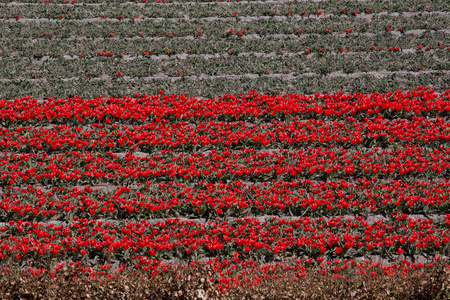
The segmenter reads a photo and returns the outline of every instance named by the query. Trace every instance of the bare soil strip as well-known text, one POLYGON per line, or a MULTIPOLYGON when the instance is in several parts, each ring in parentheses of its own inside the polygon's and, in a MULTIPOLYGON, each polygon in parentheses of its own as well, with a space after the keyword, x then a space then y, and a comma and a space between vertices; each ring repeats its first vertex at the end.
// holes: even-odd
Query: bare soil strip
MULTIPOLYGON (((278 78, 288 81, 303 77, 313 77, 315 76, 323 78, 348 77, 355 78, 361 76, 367 76, 382 77, 392 75, 409 75, 414 76, 422 74, 440 73, 441 74, 450 74, 450 70, 424 70, 422 71, 378 71, 356 72, 352 73, 334 72, 323 75, 316 73, 306 73, 295 75, 293 73, 287 74, 265 74, 261 75, 257 74, 246 74, 210 75, 202 74, 199 76, 184 76, 186 77, 178 76, 174 77, 168 76, 156 76, 135 78, 130 76, 121 76, 119 80, 130 82, 137 81, 146 81, 161 80, 174 82, 182 79, 195 80, 206 80, 234 79, 249 78, 254 79, 263 77, 278 78)), ((26 78, 18 78, 14 79, 0 79, 0 82, 21 82, 25 81, 30 82, 48 82, 47 78, 32 79, 26 78)), ((90 78, 89 81, 96 81, 111 80, 114 78, 106 74, 100 77, 90 78)), ((61 78, 63 82, 82 80, 80 77, 73 77, 71 78, 61 78)), ((163 58, 164 54, 159 57, 163 58)))
MULTIPOLYGON (((298 216, 294 217, 290 216, 266 215, 261 216, 234 217, 216 218, 212 219, 200 218, 172 217, 164 218, 146 219, 149 224, 162 223, 166 222, 169 219, 177 219, 182 222, 191 221, 196 223, 205 224, 212 220, 222 221, 220 220, 235 221, 239 219, 243 220, 246 218, 252 218, 262 222, 272 219, 282 219, 288 221, 293 221, 307 218, 313 222, 320 219, 327 221, 342 217, 342 220, 349 220, 347 219, 355 220, 357 216, 351 215, 345 215, 333 217, 318 217, 298 216)), ((407 217, 413 220, 423 219, 421 220, 441 220, 446 216, 433 214, 429 215, 421 215, 419 214, 415 215, 411 214, 407 217)), ((78 222, 69 222, 53 220, 49 220, 47 221, 41 221, 31 222, 43 225, 48 225, 53 224, 55 227, 60 225, 67 226, 78 222)), ((390 220, 383 215, 368 215, 368 217, 363 219, 371 225, 381 220, 384 221, 390 220)), ((90 221, 100 221, 104 223, 119 224, 127 222, 136 222, 136 220, 132 220, 124 219, 120 220, 114 219, 90 219, 90 221)), ((9 226, 8 222, 0 222, 0 227, 9 226)))
MULTIPOLYGON (((95 38, 84 36, 73 36, 66 38, 55 38, 51 37, 45 38, 33 38, 15 37, 14 40, 19 41, 31 41, 35 42, 51 40, 72 41, 72 40, 89 41, 103 41, 108 40, 119 41, 123 40, 128 41, 139 40, 152 41, 179 40, 194 40, 198 39, 203 40, 218 38, 223 38, 212 35, 208 36, 204 35, 198 36, 188 35, 190 36, 154 37, 144 37, 140 36, 126 37, 110 37, 106 38, 100 37, 95 38)), ((239 38, 249 40, 256 40, 273 38, 288 39, 299 39, 297 40, 324 35, 311 33, 313 34, 269 34, 265 35, 253 34, 247 34, 239 38)), ((403 32, 395 30, 390 30, 391 35, 399 36, 403 34, 410 35, 421 35, 428 32, 433 34, 440 32, 447 34, 450 34, 450 29, 435 30, 415 29, 413 30, 407 30, 403 32)), ((381 34, 385 34, 385 32, 352 32, 351 36, 362 36, 373 37, 381 34)), ((340 37, 347 37, 349 33, 343 32, 333 32, 326 35, 340 37)), ((11 38, 0 38, 0 41, 9 41, 11 38)))
POLYGON ((444 15, 442 16, 450 15, 450 12, 440 11, 430 11, 428 12, 406 12, 402 13, 392 12, 393 13, 386 12, 382 12, 374 14, 367 14, 363 13, 353 16, 331 14, 311 15, 303 16, 305 15, 277 16, 271 16, 223 17, 212 17, 192 18, 188 17, 182 18, 138 18, 134 19, 126 18, 121 19, 111 18, 104 18, 72 19, 32 18, 22 18, 0 19, 0 22, 13 23, 24 23, 31 22, 40 23, 51 22, 49 23, 64 22, 86 23, 103 22, 134 22, 139 23, 145 21, 167 22, 184 20, 197 21, 203 20, 210 21, 224 21, 237 20, 243 22, 247 22, 259 20, 268 20, 285 21, 289 19, 305 20, 306 19, 324 19, 334 17, 347 18, 370 19, 381 16, 397 17, 402 16, 410 17, 414 16, 435 15, 444 15))
MULTIPOLYGON (((245 1, 224 2, 198 2, 194 1, 188 2, 176 2, 178 1, 170 2, 156 2, 138 3, 134 2, 116 3, 111 3, 116 5, 134 5, 143 7, 149 5, 162 5, 166 6, 177 5, 209 5, 213 4, 218 5, 225 5, 248 4, 254 3, 263 4, 275 4, 281 2, 279 1, 270 0, 264 1, 259 0, 251 1, 245 1)), ((12 6, 35 5, 51 5, 67 7, 76 6, 102 6, 111 5, 110 2, 94 3, 68 3, 64 4, 60 3, 27 3, 11 2, 9 3, 0 3, 0 5, 7 6, 12 6)), ((283 2, 295 2, 299 3, 306 2, 327 2, 330 0, 283 0, 283 2)), ((356 2, 368 2, 372 0, 356 0, 356 2)))
MULTIPOLYGON (((198 54, 182 53, 169 56, 169 55, 135 55, 124 55, 120 58, 115 57, 111 59, 122 59, 126 61, 130 61, 147 58, 154 60, 169 59, 178 59, 185 60, 191 58, 198 58, 207 60, 217 58, 226 58, 230 56, 228 53, 204 54, 198 54)), ((282 54, 275 52, 243 52, 236 55, 239 56, 254 56, 260 58, 266 58, 278 56, 282 56, 293 57, 302 55, 306 52, 282 52, 282 54)), ((44 56, 41 58, 35 59, 31 57, 27 57, 31 60, 50 61, 55 61, 61 58, 67 60, 77 60, 81 59, 95 61, 104 58, 101 56, 86 58, 82 58, 78 55, 65 55, 58 58, 53 58, 49 56, 44 56)), ((334 56, 341 55, 356 55, 373 53, 373 51, 344 51, 340 52, 332 51, 327 51, 325 55, 330 55, 334 56)), ((401 50, 402 53, 414 53, 421 52, 421 50, 411 48, 401 50)), ((316 53, 312 53, 304 57, 307 59, 314 59, 320 55, 316 53)), ((381 50, 383 51, 376 50, 377 53, 384 52, 384 53, 393 52, 388 50, 381 50)), ((436 49, 426 50, 430 53, 437 53, 436 49)), ((0 61, 6 59, 6 57, 0 57, 0 61)))

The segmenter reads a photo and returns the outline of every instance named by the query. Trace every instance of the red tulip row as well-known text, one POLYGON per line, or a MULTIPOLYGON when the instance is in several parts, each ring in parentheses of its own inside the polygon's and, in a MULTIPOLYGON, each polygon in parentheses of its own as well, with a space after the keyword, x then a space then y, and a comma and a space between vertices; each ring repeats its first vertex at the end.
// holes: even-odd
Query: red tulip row
POLYGON ((11 221, 0 227, 2 234, 0 241, 0 256, 2 260, 31 259, 37 262, 69 254, 77 260, 86 255, 90 257, 99 256, 100 259, 116 259, 126 263, 140 255, 156 259, 176 257, 186 259, 190 257, 208 257, 220 255, 228 258, 236 252, 243 258, 271 257, 275 255, 317 257, 325 255, 329 257, 355 257, 374 254, 389 257, 393 255, 444 255, 449 241, 450 215, 442 216, 439 220, 425 219, 410 219, 407 214, 394 213, 391 220, 379 220, 371 224, 363 217, 349 218, 338 217, 327 220, 322 218, 314 219, 307 217, 289 220, 272 217, 263 221, 251 218, 221 221, 210 221, 204 224, 194 221, 181 221, 177 219, 167 219, 163 221, 150 222, 144 219, 138 222, 120 221, 112 222, 74 218, 72 224, 40 224, 35 222, 11 221))
POLYGON ((16 187, 9 191, 3 191, 0 207, 4 220, 18 219, 29 220, 43 220, 54 219, 56 215, 67 220, 68 216, 107 218, 164 218, 172 215, 211 216, 238 216, 249 211, 256 215, 267 214, 301 214, 308 210, 309 215, 364 214, 368 208, 375 212, 389 212, 395 209, 415 214, 447 212, 449 204, 450 179, 435 182, 415 180, 408 182, 393 180, 382 184, 374 177, 370 179, 360 178, 353 182, 341 180, 322 182, 301 179, 290 181, 272 181, 261 183, 246 183, 239 181, 214 183, 202 181, 196 185, 172 182, 155 184, 148 182, 134 188, 119 186, 111 191, 100 191, 89 186, 80 189, 76 187, 71 189, 55 187, 46 191, 30 185, 26 188, 16 187))
POLYGON ((138 123, 146 121, 154 121, 158 122, 162 119, 193 119, 197 121, 207 119, 221 119, 231 121, 240 120, 255 120, 292 117, 306 118, 363 116, 380 113, 388 117, 392 116, 403 117, 419 115, 427 117, 436 117, 450 111, 450 89, 439 95, 426 88, 420 87, 416 90, 383 94, 375 93, 370 95, 356 94, 344 94, 307 96, 295 94, 280 96, 260 95, 253 91, 239 97, 235 95, 224 95, 218 99, 197 99, 183 95, 177 95, 163 96, 163 91, 158 95, 149 96, 145 95, 139 98, 124 97, 124 99, 106 99, 100 98, 85 100, 78 98, 61 99, 57 100, 52 99, 39 103, 30 97, 12 101, 0 100, 0 118, 6 124, 16 123, 25 124, 39 124, 44 118, 46 122, 74 123, 113 122, 121 122, 138 123))
POLYGON ((25 127, 3 128, 0 132, 0 149, 29 151, 34 150, 48 151, 77 149, 90 151, 100 149, 123 151, 130 149, 149 151, 157 149, 171 149, 180 148, 184 151, 196 149, 195 151, 206 150, 212 147, 254 147, 258 148, 269 147, 280 148, 298 146, 355 145, 371 143, 388 145, 394 143, 420 143, 430 145, 438 145, 450 141, 450 123, 439 117, 435 120, 431 120, 420 117, 412 117, 412 121, 404 120, 385 120, 379 114, 378 117, 359 122, 354 117, 347 117, 346 121, 327 121, 313 119, 302 121, 298 120, 287 122, 276 121, 266 124, 257 124, 249 125, 242 121, 236 122, 219 122, 209 121, 205 123, 191 124, 184 122, 171 123, 167 120, 140 126, 128 126, 93 124, 90 129, 86 129, 65 125, 54 126, 53 129, 25 127))
POLYGON ((138 181, 175 179, 180 180, 233 180, 237 179, 263 181, 274 179, 282 180, 303 177, 310 179, 386 176, 399 176, 411 177, 428 175, 435 176, 446 176, 449 166, 450 150, 441 145, 439 149, 425 149, 412 145, 405 145, 401 150, 382 150, 378 148, 356 150, 317 148, 287 150, 283 149, 272 152, 258 152, 254 149, 242 149, 236 152, 229 151, 226 147, 224 151, 212 150, 209 154, 201 153, 175 153, 169 149, 158 154, 147 157, 137 157, 128 153, 122 158, 109 151, 104 155, 87 152, 68 152, 60 154, 41 154, 29 153, 17 155, 5 153, 0 162, 0 178, 4 185, 21 184, 48 183, 56 180, 64 182, 80 182, 98 180, 119 184, 138 181))

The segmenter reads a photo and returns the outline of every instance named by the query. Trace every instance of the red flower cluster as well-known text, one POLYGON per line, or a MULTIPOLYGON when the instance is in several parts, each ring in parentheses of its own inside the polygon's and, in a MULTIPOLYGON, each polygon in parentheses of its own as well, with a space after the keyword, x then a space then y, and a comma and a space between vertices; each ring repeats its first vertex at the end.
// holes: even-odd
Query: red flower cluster
POLYGON ((360 123, 353 117, 347 117, 347 121, 297 120, 282 122, 276 120, 262 124, 249 125, 242 121, 234 122, 217 122, 211 121, 201 122, 194 126, 186 122, 150 122, 145 125, 137 126, 102 124, 90 124, 90 129, 76 128, 66 125, 59 125, 51 129, 24 127, 19 130, 9 130, 4 128, 0 133, 4 138, 0 143, 0 149, 9 150, 13 148, 26 149, 36 148, 45 151, 53 149, 52 145, 59 147, 74 146, 78 149, 88 150, 103 149, 105 144, 109 144, 106 149, 126 151, 130 147, 145 150, 150 150, 147 145, 151 145, 152 149, 164 149, 168 146, 173 149, 178 148, 185 150, 206 150, 212 145, 216 147, 243 147, 260 149, 269 146, 273 148, 284 148, 293 145, 299 147, 303 146, 334 147, 363 144, 385 145, 413 143, 424 146, 438 146, 442 143, 450 140, 449 123, 438 117, 433 122, 423 117, 413 117, 412 121, 403 119, 399 120, 386 120, 380 114, 376 117, 366 118, 360 123))
POLYGON ((260 95, 253 91, 239 98, 235 95, 224 95, 218 99, 197 99, 183 95, 172 95, 161 98, 157 95, 151 96, 144 95, 139 98, 124 97, 123 99, 104 99, 100 98, 85 100, 76 97, 67 99, 49 99, 40 104, 29 97, 12 101, 0 100, 0 116, 4 121, 13 123, 17 120, 30 124, 36 124, 44 118, 47 122, 52 121, 66 123, 73 117, 77 118, 77 123, 85 120, 92 123, 110 118, 120 120, 140 122, 145 121, 159 121, 171 118, 195 119, 201 121, 208 119, 215 119, 219 116, 226 120, 235 121, 244 118, 250 121, 256 120, 265 121, 276 118, 297 117, 304 119, 318 118, 323 117, 334 118, 367 116, 373 114, 382 114, 387 117, 392 116, 411 117, 415 116, 432 117, 439 117, 442 113, 450 111, 450 89, 439 95, 427 88, 419 87, 418 90, 383 94, 377 93, 368 95, 360 94, 315 95, 311 96, 293 94, 280 96, 260 95))
POLYGON ((0 257, 4 260, 8 259, 37 258, 45 256, 60 257, 67 253, 81 257, 88 253, 105 254, 104 249, 118 258, 124 258, 125 251, 132 249, 135 257, 158 257, 163 253, 175 252, 181 250, 188 255, 203 253, 214 256, 227 253, 227 249, 233 249, 243 258, 250 258, 256 253, 264 255, 279 254, 289 251, 304 256, 317 258, 323 255, 342 256, 349 251, 355 251, 361 254, 393 255, 407 247, 410 255, 428 254, 432 252, 436 254, 445 250, 441 246, 448 244, 450 240, 448 233, 450 221, 449 217, 434 221, 430 219, 413 219, 399 213, 393 222, 380 220, 370 224, 362 217, 344 219, 343 217, 324 219, 297 218, 290 221, 273 217, 262 221, 252 218, 241 218, 221 222, 211 221, 205 224, 192 221, 182 221, 175 219, 152 222, 145 220, 138 222, 109 222, 89 220, 75 217, 70 225, 40 224, 35 222, 11 221, 7 225, 0 228, 5 238, 0 241, 0 257))
MULTIPOLYGON (((446 146, 450 139, 450 124, 445 117, 450 110, 450 89, 438 95, 432 90, 421 87, 413 91, 397 91, 393 93, 314 95, 259 95, 254 91, 239 95, 226 95, 212 99, 197 99, 183 95, 169 95, 163 90, 152 96, 135 94, 135 97, 82 99, 78 98, 38 100, 28 98, 0 101, 0 151, 1 219, 0 259, 5 263, 29 260, 50 262, 70 256, 76 260, 86 257, 96 257, 106 261, 112 258, 123 263, 118 272, 140 269, 156 274, 168 269, 160 260, 169 257, 195 258, 223 257, 206 262, 216 271, 210 278, 224 289, 251 279, 248 275, 257 269, 267 277, 293 272, 293 277, 303 278, 311 268, 319 273, 343 276, 352 271, 375 277, 382 273, 393 275, 434 266, 407 262, 404 257, 415 255, 431 257, 445 254, 449 240, 450 216, 447 212, 450 192, 450 150, 446 146), (255 258, 289 254, 298 257, 309 257, 290 264, 257 265, 255 258), (366 255, 399 258, 395 265, 383 266, 346 259, 366 255), (266 214, 298 216, 293 218, 259 217, 266 214), (196 216, 196 221, 169 217, 174 216, 196 216), (434 216, 425 219, 412 214, 434 216), (58 224, 47 222, 61 220, 58 224)), ((111 276, 109 263, 93 268, 69 262, 78 277, 111 276)), ((59 265, 53 272, 58 275, 64 265, 59 265)), ((44 270, 30 269, 32 275, 44 270)))

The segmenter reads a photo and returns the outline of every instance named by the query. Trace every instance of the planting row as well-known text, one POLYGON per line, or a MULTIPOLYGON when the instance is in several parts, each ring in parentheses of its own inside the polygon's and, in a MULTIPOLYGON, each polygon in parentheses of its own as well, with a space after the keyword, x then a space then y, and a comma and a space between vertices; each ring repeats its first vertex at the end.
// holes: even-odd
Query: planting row
MULTIPOLYGON (((51 269, 25 265, 20 267, 8 265, 2 268, 4 277, 14 282, 17 277, 25 278, 23 284, 32 289, 39 282, 51 281, 46 285, 59 285, 61 288, 95 282, 95 288, 88 289, 91 296, 103 295, 104 286, 109 287, 122 283, 124 294, 129 295, 127 284, 136 282, 144 294, 154 296, 166 293, 165 284, 176 281, 176 285, 195 291, 200 295, 218 295, 222 292, 224 300, 233 295, 255 295, 254 288, 258 292, 269 284, 272 289, 283 290, 288 297, 300 290, 303 295, 311 291, 312 285, 320 294, 329 289, 337 295, 342 296, 342 292, 326 285, 328 282, 352 285, 360 289, 346 291, 349 296, 356 294, 362 289, 370 292, 379 288, 379 281, 395 280, 386 291, 386 296, 411 293, 420 289, 427 289, 432 285, 432 295, 442 294, 442 284, 433 284, 436 275, 446 277, 449 267, 444 258, 435 257, 427 262, 411 262, 403 258, 396 263, 384 264, 368 260, 338 259, 330 261, 306 259, 298 259, 290 263, 271 263, 260 266, 256 260, 238 258, 220 260, 216 258, 201 262, 193 261, 185 266, 166 264, 159 260, 150 259, 140 256, 135 259, 136 263, 131 266, 116 267, 109 263, 95 265, 80 261, 75 262, 71 261, 56 265, 51 269), (158 289, 162 285, 163 293, 158 289), (401 290, 396 290, 401 284, 401 290)), ((265 297, 267 292, 261 292, 265 297)))
MULTIPOLYGON (((6 0, 0 5, 5 6, 38 5, 44 4, 51 6, 63 6, 67 7, 76 6, 97 6, 99 5, 104 6, 113 4, 123 6, 140 7, 151 6, 156 8, 161 6, 164 7, 169 8, 179 4, 188 5, 231 5, 229 6, 238 4, 242 5, 246 5, 253 2, 257 3, 261 2, 263 3, 267 2, 267 4, 275 2, 275 1, 260 0, 240 1, 209 0, 205 1, 201 0, 190 1, 192 0, 170 1, 152 1, 148 0, 136 1, 128 1, 118 0, 106 2, 97 0, 90 0, 86 1, 76 0, 49 0, 44 3, 42 1, 32 0, 22 3, 18 3, 13 0, 6 0)), ((397 7, 400 8, 416 5, 423 5, 417 7, 423 10, 432 7, 433 3, 418 3, 415 1, 408 0, 401 3, 393 3, 387 0, 380 0, 377 4, 384 9, 393 9, 397 7)), ((359 1, 345 0, 340 0, 330 5, 336 4, 341 6, 360 7, 361 3, 359 1)), ((299 5, 310 5, 311 2, 307 0, 285 0, 289 3, 291 2, 299 5)), ((315 2, 327 2, 323 0, 316 0, 315 2)), ((447 3, 443 1, 444 9, 447 3)))
MULTIPOLYGON (((386 17, 396 17, 400 16, 405 17, 412 17, 416 16, 420 17, 434 15, 446 16, 449 13, 441 11, 419 11, 399 13, 393 12, 381 12, 379 11, 375 14, 359 14, 355 11, 352 16, 339 14, 325 14, 321 11, 315 11, 314 14, 308 14, 305 10, 299 14, 293 14, 289 12, 285 15, 279 16, 276 12, 272 12, 267 15, 245 16, 238 16, 235 14, 230 13, 229 16, 222 17, 218 16, 200 17, 191 17, 187 16, 167 18, 142 16, 136 15, 130 18, 126 18, 122 15, 119 15, 118 18, 107 18, 104 14, 95 18, 81 18, 83 19, 66 17, 62 14, 56 17, 56 18, 49 15, 42 18, 23 18, 18 14, 11 16, 7 15, 5 19, 0 19, 0 21, 7 23, 14 23, 18 22, 22 23, 31 22, 44 23, 51 22, 51 23, 68 21, 67 22, 87 23, 110 22, 119 22, 124 23, 135 22, 160 22, 164 20, 172 22, 181 20, 200 21, 206 20, 211 21, 229 21, 244 22, 262 20, 282 21, 289 20, 323 19, 340 17, 344 19, 369 19, 376 18, 381 16, 386 17)), ((229 34, 234 34, 231 30, 229 34)))
MULTIPOLYGON (((375 118, 368 118, 363 122, 358 122, 354 117, 347 117, 347 121, 326 121, 313 119, 300 121, 281 122, 277 120, 262 124, 247 124, 242 121, 234 122, 218 122, 212 121, 195 123, 162 121, 138 126, 111 124, 111 119, 105 119, 106 125, 95 123, 83 128, 77 126, 57 125, 38 128, 26 126, 0 128, 0 151, 39 152, 62 152, 76 148, 79 151, 101 151, 126 152, 130 150, 152 152, 165 149, 179 149, 184 152, 194 150, 200 152, 226 147, 230 149, 249 148, 261 149, 266 148, 278 149, 283 148, 314 147, 343 147, 348 148, 353 146, 380 147, 396 147, 406 144, 414 144, 434 148, 446 145, 450 139, 450 123, 439 117, 435 120, 424 119, 423 117, 412 117, 412 121, 404 120, 385 120, 379 115, 375 118)), ((74 118, 83 119, 82 113, 74 116, 74 118)), ((120 115, 120 109, 114 112, 120 115)))
POLYGON ((276 256, 310 258, 328 257, 351 258, 372 255, 391 258, 395 255, 413 256, 418 255, 430 256, 447 255, 450 240, 448 215, 438 220, 409 218, 407 214, 394 213, 391 221, 380 220, 370 225, 363 217, 349 218, 337 217, 329 220, 304 218, 289 221, 274 217, 262 221, 252 218, 246 218, 227 221, 210 221, 205 224, 175 219, 153 222, 142 220, 138 222, 106 222, 75 217, 70 225, 43 224, 25 221, 11 221, 1 227, 0 254, 2 262, 18 260, 32 260, 36 263, 44 263, 67 257, 73 260, 79 260, 86 256, 92 259, 96 256, 98 261, 110 261, 114 260, 126 263, 141 256, 145 259, 172 259, 195 260, 206 257, 213 257, 245 259, 256 259, 268 262, 273 261, 276 256))
MULTIPOLYGON (((124 157, 119 157, 110 151, 106 154, 73 151, 60 154, 37 153, 28 153, 19 155, 4 153, 0 165, 1 181, 3 185, 24 184, 53 184, 61 181, 82 184, 96 184, 105 183, 120 184, 151 180, 163 181, 167 180, 188 181, 248 180, 252 181, 283 180, 299 178, 326 180, 328 179, 366 177, 414 178, 426 176, 437 177, 449 175, 449 162, 450 149, 441 145, 439 149, 425 149, 412 145, 407 145, 398 150, 383 150, 376 147, 372 149, 363 148, 347 150, 343 148, 337 149, 319 148, 297 149, 288 150, 284 149, 270 153, 257 151, 251 148, 242 149, 236 153, 225 148, 221 151, 213 150, 208 154, 200 153, 175 153, 171 150, 163 150, 158 154, 147 157, 137 157, 129 153, 124 157)), ((59 146, 55 144, 55 150, 59 146)))
MULTIPOLYGON (((81 125, 83 122, 94 123, 101 121, 107 124, 111 122, 130 123, 155 122, 167 125, 172 121, 179 119, 195 120, 197 124, 203 120, 236 121, 241 120, 258 123, 276 120, 295 121, 321 118, 332 119, 345 119, 352 122, 359 120, 368 121, 367 115, 375 114, 387 118, 395 118, 410 119, 414 117, 439 117, 447 116, 450 109, 450 89, 439 95, 429 88, 418 87, 417 90, 409 91, 398 90, 394 93, 352 94, 326 94, 322 95, 318 93, 309 96, 296 94, 282 95, 276 92, 275 96, 259 94, 252 90, 246 94, 224 94, 218 98, 208 99, 201 99, 179 95, 166 96, 164 91, 159 90, 159 95, 143 95, 135 94, 136 98, 129 97, 104 99, 101 95, 93 99, 85 100, 79 97, 64 99, 49 99, 39 102, 29 96, 12 100, 0 100, 0 116, 2 125, 7 127, 14 124, 26 126, 53 123, 81 125)), ((419 118, 415 118, 415 122, 420 121, 430 122, 419 118)), ((440 118, 437 124, 444 125, 440 118)), ((375 123, 383 119, 376 118, 375 123)))
POLYGON ((313 94, 318 93, 338 93, 342 91, 348 91, 360 93, 386 93, 397 90, 412 90, 420 86, 425 86, 441 92, 447 90, 450 79, 450 72, 446 71, 405 72, 359 73, 347 74, 343 73, 326 76, 315 74, 297 77, 269 76, 261 76, 254 74, 235 75, 219 77, 208 76, 191 78, 175 77, 120 79, 123 77, 113 77, 105 76, 90 80, 87 76, 71 79, 61 79, 53 78, 36 80, 32 79, 25 79, 6 81, 0 81, 0 99, 15 99, 19 95, 32 95, 38 99, 82 97, 87 99, 96 95, 101 95, 118 98, 127 95, 150 93, 157 94, 159 90, 164 90, 169 94, 187 95, 201 97, 216 97, 217 95, 246 93, 251 89, 255 89, 259 92, 273 95, 278 91, 285 93, 313 94))
POLYGON ((117 219, 130 218, 142 219, 149 218, 163 218, 176 216, 205 217, 221 217, 274 214, 287 215, 331 216, 336 215, 367 215, 368 211, 388 216, 394 210, 412 214, 436 214, 448 212, 449 205, 450 183, 448 179, 435 181, 415 180, 406 181, 396 180, 380 180, 375 177, 349 181, 341 180, 322 182, 307 180, 253 182, 232 181, 228 183, 221 181, 217 183, 202 181, 192 184, 170 181, 166 183, 139 182, 134 187, 122 186, 91 187, 90 185, 69 188, 60 186, 46 187, 29 185, 25 187, 14 187, 0 191, 3 197, 0 203, 0 220, 5 221, 17 219, 30 221, 37 220, 70 220, 72 216, 91 218, 117 219))
POLYGON ((389 28, 397 29, 401 27, 407 30, 419 29, 430 30, 437 30, 448 29, 450 22, 448 16, 444 14, 429 14, 421 16, 395 16, 381 15, 370 18, 343 18, 339 16, 333 16, 325 18, 290 19, 274 19, 270 18, 264 19, 259 18, 237 19, 233 18, 212 21, 206 18, 194 20, 182 19, 159 19, 134 21, 123 23, 118 21, 104 20, 100 23, 87 20, 81 27, 79 22, 68 20, 61 21, 33 22, 0 22, 0 38, 24 37, 28 38, 47 37, 48 31, 52 32, 54 37, 63 38, 78 36, 84 36, 90 32, 95 37, 128 37, 144 35, 149 36, 162 36, 156 31, 184 36, 195 35, 198 31, 218 37, 228 37, 230 41, 234 40, 234 32, 243 31, 250 34, 295 34, 299 30, 309 33, 315 31, 324 32, 328 29, 338 32, 346 32, 350 29, 358 28, 358 32, 376 32, 385 31, 389 28))
MULTIPOLYGON (((422 282, 437 274, 444 276, 448 272, 449 266, 445 257, 434 257, 424 262, 411 262, 406 259, 401 259, 393 263, 383 264, 371 260, 351 259, 343 259, 325 260, 321 257, 316 260, 310 259, 299 259, 286 263, 277 262, 260 265, 257 260, 247 259, 240 259, 238 255, 233 258, 221 260, 217 258, 201 261, 193 261, 185 265, 171 265, 156 259, 151 259, 141 256, 134 256, 134 264, 119 266, 109 263, 94 264, 84 261, 72 261, 55 264, 50 270, 35 263, 26 263, 21 266, 9 264, 2 269, 5 278, 15 278, 24 276, 27 287, 32 288, 36 281, 51 280, 52 287, 56 282, 67 287, 67 282, 83 284, 88 279, 96 283, 96 289, 103 291, 103 284, 110 286, 116 282, 122 282, 126 288, 128 283, 137 281, 142 284, 145 291, 150 291, 155 295, 159 295, 158 290, 153 289, 167 282, 176 281, 179 285, 193 287, 202 296, 207 289, 207 295, 223 293, 228 298, 231 292, 236 295, 236 290, 243 291, 247 288, 257 288, 274 282, 285 289, 296 290, 295 285, 305 283, 303 290, 310 290, 310 282, 321 282, 332 280, 341 283, 350 280, 355 286, 359 286, 357 279, 366 290, 368 285, 376 284, 378 280, 383 281, 395 278, 394 287, 406 281, 414 285, 416 280, 420 280, 423 287, 428 287, 429 281, 422 282)), ((441 293, 441 287, 433 284, 433 294, 441 293)), ((417 290, 417 286, 408 286, 408 290, 417 290)), ((88 292, 92 295, 97 295, 95 289, 88 292)), ((397 294, 389 289, 387 295, 397 294)), ((314 284, 318 291, 323 292, 321 288, 314 284)), ((400 293, 404 295, 404 283, 400 293)), ((285 294, 291 295, 289 291, 285 294)))
MULTIPOLYGON (((443 58, 449 55, 449 49, 443 48, 437 51, 436 56, 427 55, 421 52, 413 53, 381 53, 377 52, 348 55, 336 55, 328 54, 329 49, 322 48, 321 55, 306 59, 307 52, 299 53, 288 58, 275 55, 268 57, 260 57, 253 59, 243 56, 236 56, 215 57, 204 59, 189 56, 180 63, 180 59, 160 60, 155 60, 144 57, 132 60, 99 58, 94 60, 87 59, 73 60, 60 59, 42 61, 33 59, 6 58, 2 59, 2 64, 6 67, 0 71, 0 77, 9 78, 10 80, 28 78, 50 78, 57 74, 62 78, 81 77, 99 77, 105 74, 111 76, 149 77, 154 76, 195 76, 201 74, 218 76, 225 75, 254 74, 291 74, 295 76, 307 73, 313 73, 324 75, 341 71, 345 73, 387 71, 450 70, 450 62, 443 58), (435 57, 441 55, 442 59, 435 57)), ((339 47, 334 50, 339 51, 339 47)))
POLYGON ((332 34, 320 34, 316 29, 313 33, 298 29, 299 33, 288 35, 245 35, 241 36, 237 33, 229 40, 220 38, 210 37, 203 33, 198 38, 184 37, 160 37, 165 32, 158 32, 159 37, 137 36, 119 39, 115 37, 103 38, 96 38, 88 31, 78 36, 73 36, 69 39, 56 37, 53 31, 44 31, 42 36, 34 36, 33 40, 26 38, 20 38, 8 39, 8 43, 2 45, 0 54, 5 58, 19 56, 39 59, 45 56, 58 58, 62 55, 75 55, 79 57, 81 53, 84 58, 96 57, 102 52, 114 53, 115 57, 121 58, 121 54, 128 55, 142 55, 148 58, 154 55, 162 54, 167 55, 167 51, 171 51, 171 58, 175 58, 174 54, 214 54, 218 53, 222 54, 232 52, 232 54, 259 52, 268 53, 283 51, 302 53, 308 50, 312 53, 320 53, 321 48, 341 53, 340 49, 365 52, 369 51, 378 52, 389 51, 389 47, 398 47, 400 52, 404 49, 417 49, 421 45, 426 54, 427 46, 431 49, 441 49, 441 44, 447 49, 448 31, 419 31, 405 30, 403 35, 396 28, 389 32, 384 31, 364 34, 357 33, 360 29, 353 28, 355 33, 347 34, 348 27, 344 32, 337 33, 332 27, 332 34), (130 42, 134 46, 130 50, 130 42))
POLYGON ((187 16, 192 18, 213 17, 248 16, 310 15, 335 14, 357 16, 361 14, 373 14, 379 12, 396 12, 400 13, 421 11, 425 12, 445 10, 448 5, 446 1, 441 0, 428 3, 412 1, 403 1, 396 3, 390 3, 386 1, 369 2, 349 1, 324 2, 313 1, 297 2, 293 1, 273 2, 214 2, 207 4, 197 4, 187 5, 181 2, 173 3, 169 6, 165 5, 144 4, 138 5, 123 5, 116 3, 105 3, 99 6, 85 5, 56 5, 48 3, 0 6, 0 16, 10 18, 43 18, 52 17, 61 19, 61 14, 65 18, 74 19, 93 18, 105 16, 118 19, 143 17, 176 18, 183 18, 187 16))

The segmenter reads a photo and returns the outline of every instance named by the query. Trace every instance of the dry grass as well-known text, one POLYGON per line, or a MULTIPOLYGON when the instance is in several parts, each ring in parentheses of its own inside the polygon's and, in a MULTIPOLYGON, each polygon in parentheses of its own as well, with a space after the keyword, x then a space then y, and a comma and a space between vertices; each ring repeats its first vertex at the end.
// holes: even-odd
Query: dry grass
POLYGON ((264 279, 263 274, 257 272, 246 278, 240 278, 242 285, 238 287, 231 287, 225 292, 220 290, 207 279, 213 274, 209 265, 199 265, 194 269, 183 270, 179 268, 162 273, 151 279, 138 274, 110 279, 72 279, 73 273, 70 268, 65 270, 59 277, 53 277, 48 273, 35 277, 24 274, 17 269, 12 269, 9 273, 3 272, 0 281, 0 299, 156 299, 448 299, 450 295, 449 279, 450 272, 442 267, 435 268, 429 275, 411 274, 391 277, 383 274, 373 278, 370 274, 353 276, 350 280, 346 278, 334 278, 330 275, 323 276, 314 272, 307 273, 306 277, 300 280, 293 280, 293 273, 278 279, 264 279), (263 278, 257 286, 251 283, 255 275, 263 278))

